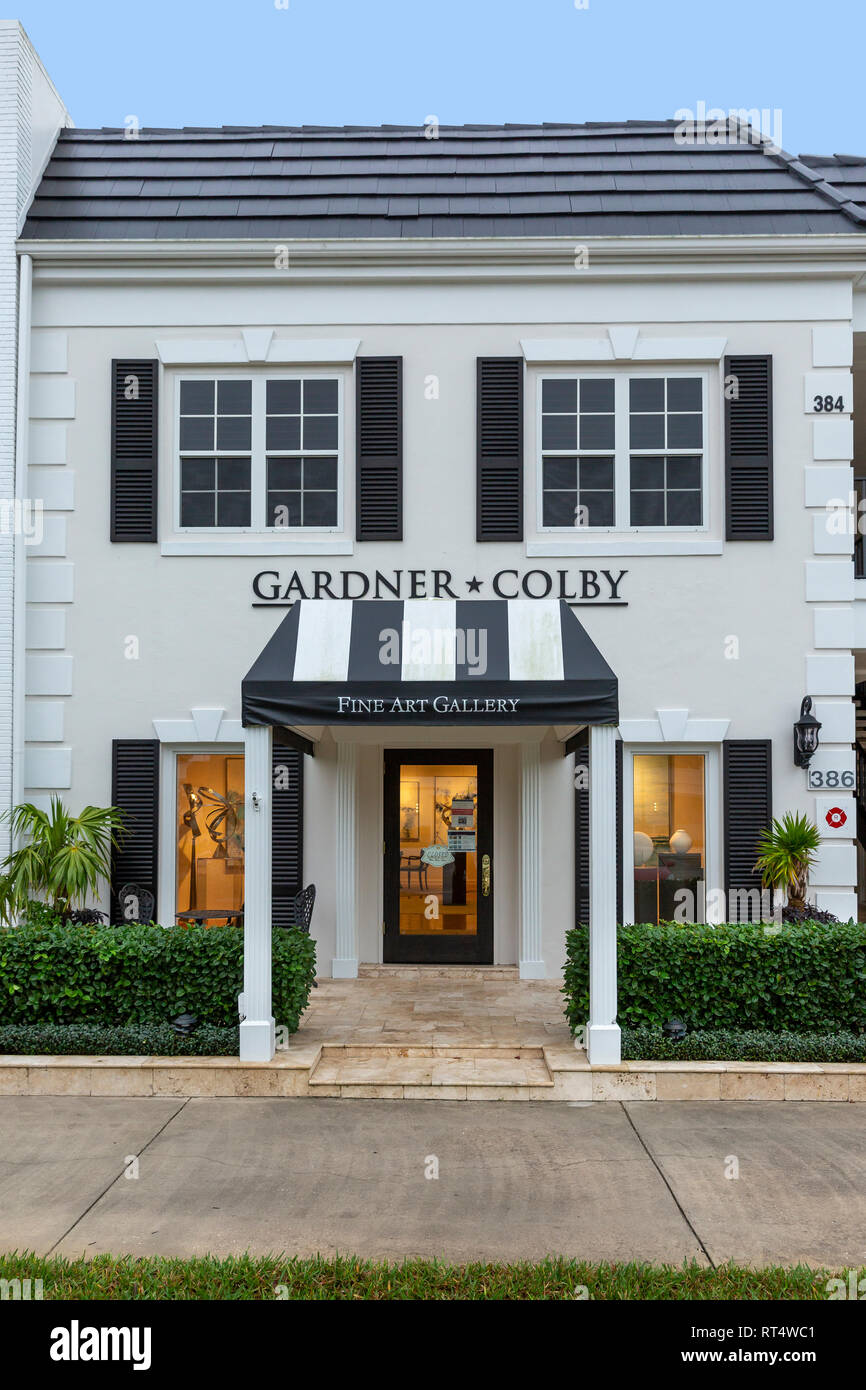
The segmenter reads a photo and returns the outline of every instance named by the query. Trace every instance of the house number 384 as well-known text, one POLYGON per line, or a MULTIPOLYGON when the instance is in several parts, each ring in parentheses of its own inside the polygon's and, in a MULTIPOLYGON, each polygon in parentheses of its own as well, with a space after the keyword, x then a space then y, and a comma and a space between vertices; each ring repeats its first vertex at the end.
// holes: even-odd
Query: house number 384
POLYGON ((832 394, 820 395, 813 396, 813 405, 814 411, 819 413, 844 412, 844 401, 841 395, 834 398, 832 394))

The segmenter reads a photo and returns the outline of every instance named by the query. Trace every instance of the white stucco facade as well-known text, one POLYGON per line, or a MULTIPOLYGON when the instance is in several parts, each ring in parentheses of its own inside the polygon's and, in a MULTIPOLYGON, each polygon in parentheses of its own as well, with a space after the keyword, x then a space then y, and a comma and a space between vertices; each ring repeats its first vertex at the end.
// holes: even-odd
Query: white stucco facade
MULTIPOLYGON (((579 908, 574 864, 586 850, 593 939, 591 1058, 617 1060, 615 922, 638 918, 633 758, 662 754, 701 759, 701 889, 707 920, 724 920, 726 861, 726 742, 770 743, 772 813, 804 812, 819 824, 823 846, 811 880, 817 905, 843 918, 858 915, 854 682, 866 678, 866 580, 855 577, 851 495, 863 431, 852 422, 866 382, 866 234, 857 230, 820 235, 598 237, 578 255, 568 236, 298 239, 287 248, 261 240, 20 236, 29 197, 66 115, 19 26, 0 25, 0 60, 15 96, 0 111, 0 478, 3 498, 36 501, 41 517, 38 543, 0 535, 0 803, 61 797, 73 807, 111 802, 113 741, 158 741, 156 920, 174 922, 178 906, 178 757, 212 751, 245 754, 247 822, 245 885, 247 1057, 272 1054, 269 981, 272 850, 269 834, 271 731, 241 725, 241 682, 295 600, 558 599, 568 602, 619 682, 619 725, 595 722, 590 735, 593 787, 587 825, 577 823, 574 758, 563 753, 578 725, 337 723, 306 730, 316 749, 303 763, 303 880, 318 889, 313 926, 320 972, 345 977, 383 960, 385 811, 383 785, 388 750, 492 750, 493 964, 516 964, 525 978, 557 978, 579 908), (252 382, 254 454, 264 461, 266 382, 298 378, 337 381, 337 515, 334 526, 263 530, 181 526, 180 382, 252 382), (611 388, 616 509, 607 527, 543 525, 541 383, 577 379, 611 388), (637 528, 628 513, 632 384, 661 378, 699 383, 701 524, 637 528), (726 359, 772 360, 772 539, 727 540, 726 359), (356 430, 358 358, 401 359, 402 540, 357 540, 356 430), (522 363, 522 540, 477 540, 477 361, 492 357, 522 363), (112 363, 156 362, 157 539, 112 540, 112 363), (792 755, 792 726, 807 695, 823 728, 812 768, 829 774, 825 791, 810 790, 792 755)), ((267 487, 261 467, 252 487, 262 501, 267 487)))
MULTIPOLYGON (((850 381, 854 274, 835 252, 778 265, 766 249, 724 265, 691 263, 674 249, 663 275, 612 265, 564 269, 554 250, 518 275, 488 262, 449 266, 439 246, 428 264, 401 266, 402 246, 393 251, 393 264, 343 269, 354 248, 339 247, 286 273, 258 263, 211 272, 147 257, 115 266, 73 248, 35 250, 29 455, 34 491, 46 499, 45 539, 28 553, 26 789, 36 799, 58 789, 75 804, 108 802, 110 740, 193 730, 191 710, 222 709, 221 742, 239 736, 239 682, 284 613, 267 611, 271 596, 314 597, 316 573, 342 596, 361 597, 364 577, 401 570, 405 596, 433 596, 435 571, 446 571, 461 598, 471 577, 482 580, 481 597, 498 597, 541 596, 550 574, 554 596, 587 597, 576 613, 619 678, 624 749, 682 748, 707 753, 708 888, 722 886, 718 755, 724 737, 773 739, 773 809, 816 812, 816 800, 790 757, 791 727, 803 694, 811 694, 824 727, 818 761, 852 762, 855 587, 851 559, 826 530, 826 502, 847 493, 853 447, 850 418, 816 419, 804 394, 815 372, 850 381), (191 371, 253 376, 293 358, 343 381, 343 529, 309 538, 194 537, 175 528, 175 381, 191 371), (544 372, 576 370, 583 371, 699 370, 707 379, 707 525, 689 534, 618 533, 574 538, 542 532, 537 516, 536 381, 544 372), (400 354, 404 364, 404 540, 396 544, 354 541, 353 372, 337 342, 367 355, 400 354), (724 542, 722 360, 725 354, 771 353, 774 365, 775 539, 770 542, 724 542), (111 359, 160 357, 160 541, 152 546, 109 542, 107 386, 111 359), (525 541, 518 543, 475 542, 475 358, 526 354, 525 541), (266 328, 268 362, 249 361, 244 339, 266 328)), ((565 929, 573 919, 571 769, 553 730, 540 730, 542 951, 546 975, 561 969, 565 929)), ((520 958, 518 808, 522 731, 486 729, 482 740, 496 758, 496 962, 520 958)), ((378 960, 381 940, 381 748, 407 742, 405 729, 388 736, 361 729, 335 735, 357 741, 360 790, 358 944, 361 960, 378 960)), ((315 930, 322 963, 335 958, 333 831, 337 744, 327 732, 307 768, 304 874, 320 886, 315 930)), ((845 916, 856 912, 854 841, 834 834, 814 878, 819 904, 845 916)), ((479 744, 479 730, 423 730, 418 743, 479 744)), ((172 905, 171 866, 161 870, 160 905, 172 905)))

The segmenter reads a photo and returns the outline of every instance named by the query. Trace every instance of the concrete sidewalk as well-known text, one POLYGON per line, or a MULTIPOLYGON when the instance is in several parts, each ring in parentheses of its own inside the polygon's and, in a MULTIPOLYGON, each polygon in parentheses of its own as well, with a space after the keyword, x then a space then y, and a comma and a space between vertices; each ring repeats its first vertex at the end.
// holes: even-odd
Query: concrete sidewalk
POLYGON ((106 1251, 117 1254, 356 1253, 367 1257, 440 1256, 453 1261, 535 1259, 551 1253, 601 1260, 797 1263, 843 1267, 866 1264, 866 1106, 816 1102, 807 1105, 740 1102, 467 1105, 455 1102, 246 1099, 123 1099, 64 1096, 0 1098, 0 1248, 87 1256, 106 1251), (135 1156, 139 1176, 123 1176, 135 1156))

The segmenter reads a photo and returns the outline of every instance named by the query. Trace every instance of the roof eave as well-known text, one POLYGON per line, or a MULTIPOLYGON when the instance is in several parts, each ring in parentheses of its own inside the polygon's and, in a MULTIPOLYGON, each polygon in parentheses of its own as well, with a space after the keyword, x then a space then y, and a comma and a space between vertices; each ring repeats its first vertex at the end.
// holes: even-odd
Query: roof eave
POLYGON ((128 276, 132 270, 146 276, 171 270, 197 279, 228 272, 252 276, 322 277, 337 271, 396 278, 402 276, 439 278, 448 271, 514 278, 530 275, 542 278, 594 278, 601 274, 650 273, 654 267, 665 271, 699 269, 702 275, 741 272, 750 262, 767 273, 773 270, 858 276, 866 272, 866 227, 863 232, 795 234, 669 236, 565 237, 298 239, 275 246, 274 239, 200 240, 75 240, 19 238, 16 250, 32 257, 39 272, 49 278, 71 272, 98 273, 98 279, 128 276), (288 249, 288 268, 275 268, 275 253, 288 249), (576 265, 576 252, 584 247, 587 252, 576 265))

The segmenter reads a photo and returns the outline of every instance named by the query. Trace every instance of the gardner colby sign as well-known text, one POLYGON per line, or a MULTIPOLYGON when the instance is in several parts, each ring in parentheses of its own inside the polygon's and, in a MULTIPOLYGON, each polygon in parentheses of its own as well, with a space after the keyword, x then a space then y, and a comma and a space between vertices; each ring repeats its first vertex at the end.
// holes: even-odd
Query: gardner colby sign
POLYGON ((286 606, 300 599, 437 599, 498 598, 560 599, 573 604, 605 606, 624 606, 623 584, 629 571, 614 568, 502 569, 488 577, 455 573, 448 569, 396 569, 367 571, 356 569, 295 571, 261 570, 252 580, 252 606, 286 606))

